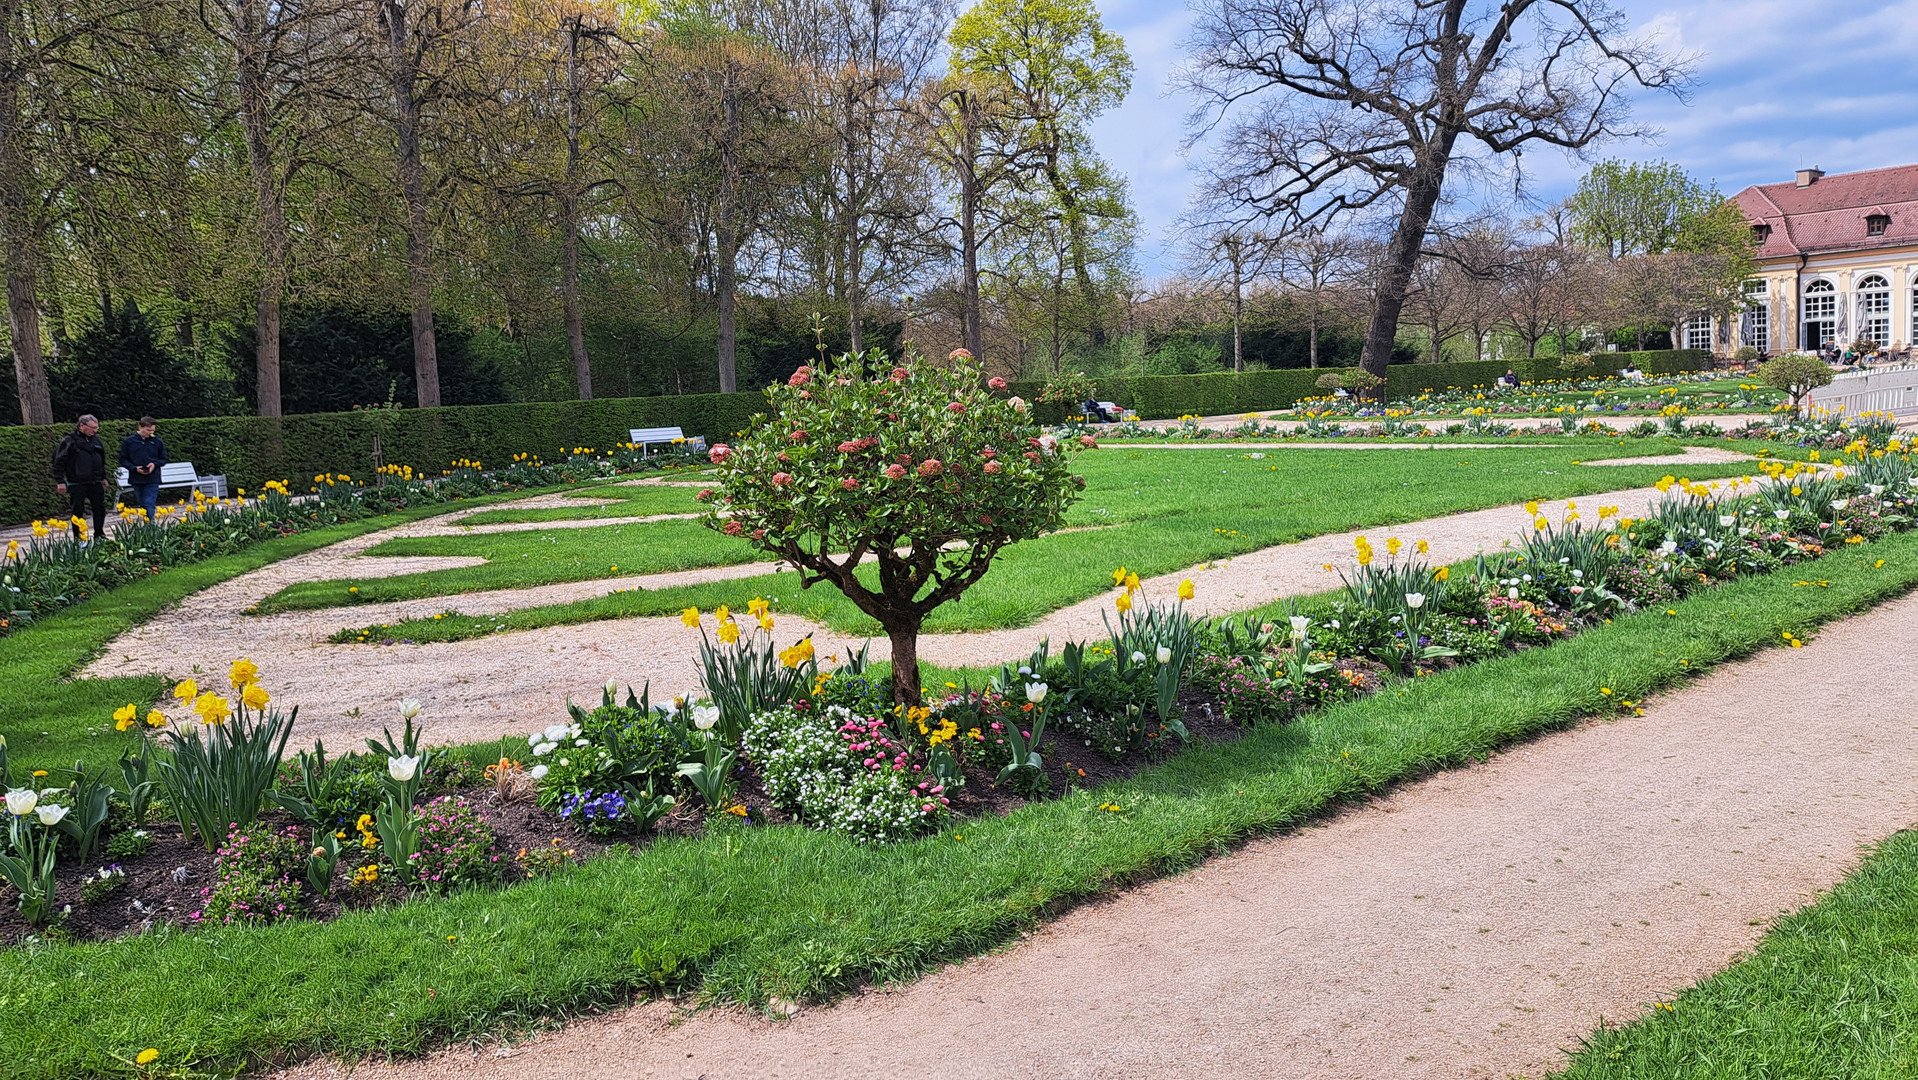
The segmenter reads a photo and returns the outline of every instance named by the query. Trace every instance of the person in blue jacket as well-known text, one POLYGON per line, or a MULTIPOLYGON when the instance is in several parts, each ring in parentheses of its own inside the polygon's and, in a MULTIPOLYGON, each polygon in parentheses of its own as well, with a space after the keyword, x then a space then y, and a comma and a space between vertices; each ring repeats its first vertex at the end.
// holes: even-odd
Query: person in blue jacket
POLYGON ((118 457, 119 465, 127 470, 129 484, 136 500, 150 521, 155 519, 158 492, 163 466, 169 462, 168 452, 164 442, 157 435, 157 422, 152 416, 144 416, 139 419, 137 433, 128 435, 121 444, 118 457))

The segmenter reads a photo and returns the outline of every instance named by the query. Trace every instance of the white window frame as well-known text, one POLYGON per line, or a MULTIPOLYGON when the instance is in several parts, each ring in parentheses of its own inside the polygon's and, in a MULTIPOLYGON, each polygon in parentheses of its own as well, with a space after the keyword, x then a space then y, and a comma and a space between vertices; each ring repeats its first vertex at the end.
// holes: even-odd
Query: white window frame
POLYGON ((1686 319, 1683 325, 1684 341, 1684 348, 1708 351, 1712 349, 1712 319, 1708 316, 1696 316, 1686 319))
POLYGON ((1889 346, 1891 338, 1891 290, 1888 276, 1872 272, 1860 278, 1853 288, 1858 298, 1859 313, 1857 337, 1870 340, 1881 347, 1889 346))
MULTIPOLYGON (((1740 330, 1741 345, 1754 348, 1767 353, 1770 349, 1768 292, 1767 283, 1761 279, 1745 281, 1741 289, 1745 304, 1740 330)), ((1918 304, 1918 293, 1914 293, 1914 302, 1918 304)))

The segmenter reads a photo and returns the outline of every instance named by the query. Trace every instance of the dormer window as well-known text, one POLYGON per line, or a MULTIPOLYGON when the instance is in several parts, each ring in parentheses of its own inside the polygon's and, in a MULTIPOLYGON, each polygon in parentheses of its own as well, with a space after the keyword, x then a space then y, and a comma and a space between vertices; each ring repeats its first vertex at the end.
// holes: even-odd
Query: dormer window
POLYGON ((1873 214, 1867 216, 1866 220, 1868 236, 1876 237, 1885 235, 1890 222, 1889 216, 1882 214, 1873 214))
POLYGON ((1760 223, 1751 226, 1752 244, 1756 247, 1761 247, 1766 244, 1771 233, 1771 225, 1760 223))

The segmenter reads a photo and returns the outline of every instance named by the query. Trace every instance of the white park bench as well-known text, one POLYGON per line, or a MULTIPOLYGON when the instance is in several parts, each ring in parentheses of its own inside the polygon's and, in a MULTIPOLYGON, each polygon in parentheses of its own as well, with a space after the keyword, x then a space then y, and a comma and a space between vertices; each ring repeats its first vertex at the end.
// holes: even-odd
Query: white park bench
POLYGON ((648 446, 683 444, 688 450, 705 450, 706 446, 703 437, 686 437, 681 427, 670 427, 640 428, 630 429, 628 441, 640 447, 643 453, 648 446))
MULTIPOLYGON (((226 476, 222 475, 200 476, 192 462, 171 462, 161 466, 159 484, 161 490, 176 488, 199 490, 209 497, 224 498, 227 494, 226 476)), ((121 467, 116 472, 119 489, 123 492, 130 489, 128 469, 121 467)))

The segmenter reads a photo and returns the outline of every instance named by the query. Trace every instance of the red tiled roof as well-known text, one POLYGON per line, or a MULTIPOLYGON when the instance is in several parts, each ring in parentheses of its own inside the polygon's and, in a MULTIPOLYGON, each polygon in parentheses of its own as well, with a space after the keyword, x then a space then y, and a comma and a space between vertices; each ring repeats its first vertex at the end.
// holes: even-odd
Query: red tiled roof
POLYGON ((1793 181, 1748 187, 1733 197, 1751 223, 1771 225, 1771 232, 1765 243, 1753 252, 1758 259, 1918 244, 1918 164, 1824 176, 1803 189, 1793 181), (1891 219, 1884 235, 1867 236, 1867 216, 1875 214, 1887 215, 1891 219))

